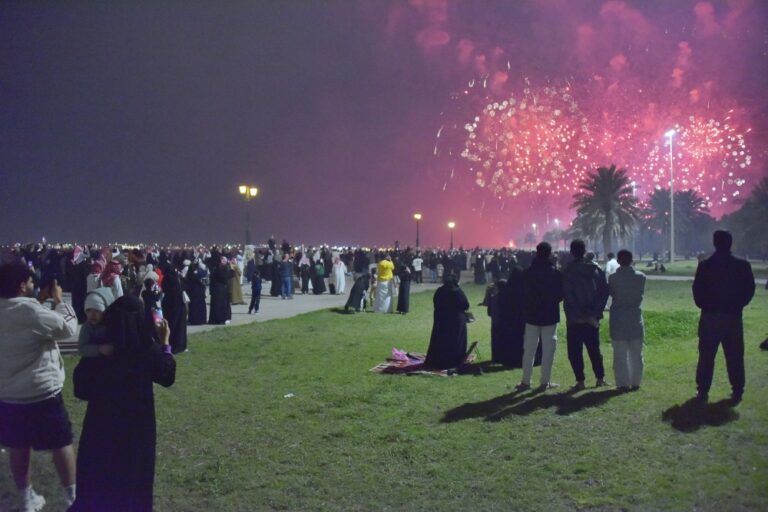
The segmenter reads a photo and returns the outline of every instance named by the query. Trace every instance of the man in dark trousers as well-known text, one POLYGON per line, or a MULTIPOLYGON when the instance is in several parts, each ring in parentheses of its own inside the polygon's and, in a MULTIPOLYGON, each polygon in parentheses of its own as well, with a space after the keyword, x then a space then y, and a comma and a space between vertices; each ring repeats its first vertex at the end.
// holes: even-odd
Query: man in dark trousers
POLYGON ((577 239, 572 241, 570 251, 574 259, 563 271, 564 308, 567 324, 567 340, 568 356, 576 378, 575 390, 583 390, 585 386, 583 348, 585 345, 595 374, 597 388, 606 385, 603 361, 599 345, 599 325, 609 294, 609 290, 604 272, 595 264, 585 259, 586 247, 582 240, 577 239))
POLYGON ((717 347, 722 343, 725 356, 728 375, 732 390, 732 400, 735 405, 741 401, 745 384, 743 327, 742 320, 742 310, 751 300, 755 291, 755 282, 750 263, 745 260, 734 257, 731 253, 732 237, 729 232, 717 230, 713 236, 715 251, 713 255, 699 263, 693 284, 693 295, 695 303, 701 310, 699 325, 699 356, 696 374, 697 390, 697 398, 702 401, 707 401, 712 381, 717 347))

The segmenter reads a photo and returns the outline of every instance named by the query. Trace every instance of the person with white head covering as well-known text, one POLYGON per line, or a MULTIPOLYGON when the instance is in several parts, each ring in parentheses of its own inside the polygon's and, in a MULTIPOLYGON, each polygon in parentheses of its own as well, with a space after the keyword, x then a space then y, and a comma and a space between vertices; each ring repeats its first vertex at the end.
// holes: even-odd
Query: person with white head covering
POLYGON ((83 357, 96 357, 101 354, 108 355, 109 350, 103 339, 106 333, 106 329, 102 324, 103 315, 107 308, 114 302, 115 298, 112 292, 111 288, 103 287, 94 290, 86 295, 84 306, 87 317, 87 321, 81 327, 78 339, 78 348, 79 354, 83 357))

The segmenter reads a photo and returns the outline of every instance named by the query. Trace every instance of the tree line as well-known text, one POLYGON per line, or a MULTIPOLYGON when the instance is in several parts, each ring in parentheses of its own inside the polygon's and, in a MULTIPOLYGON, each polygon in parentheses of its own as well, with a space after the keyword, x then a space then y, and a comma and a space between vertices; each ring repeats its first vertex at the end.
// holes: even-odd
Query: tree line
MULTIPOLYGON (((602 254, 614 252, 621 247, 630 248, 638 255, 657 255, 660 259, 668 257, 670 241, 670 188, 656 188, 644 202, 639 201, 632 183, 625 169, 617 169, 615 165, 600 167, 581 182, 580 189, 573 197, 572 207, 577 211, 570 228, 551 230, 543 238, 554 246, 576 238, 581 238, 602 249, 602 254)), ((716 229, 728 229, 733 234, 735 251, 744 256, 760 259, 768 259, 768 177, 764 177, 737 210, 717 220, 711 215, 705 199, 693 190, 682 190, 674 192, 675 255, 689 258, 711 251, 711 234, 716 229)), ((534 236, 529 233, 525 238, 526 243, 534 236)))

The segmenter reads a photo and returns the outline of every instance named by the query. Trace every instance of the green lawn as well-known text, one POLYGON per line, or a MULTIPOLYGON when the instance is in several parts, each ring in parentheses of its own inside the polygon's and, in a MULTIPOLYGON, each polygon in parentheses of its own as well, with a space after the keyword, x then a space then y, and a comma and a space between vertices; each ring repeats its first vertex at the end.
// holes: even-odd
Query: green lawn
MULTIPOLYGON (((694 276, 698 263, 694 258, 689 260, 676 261, 673 263, 664 262, 667 270, 666 273, 661 275, 684 276, 694 276)), ((764 279, 768 278, 768 263, 761 261, 750 260, 753 272, 756 278, 764 279)), ((637 263, 638 269, 651 274, 656 274, 645 267, 647 261, 637 263)))
MULTIPOLYGON (((768 293, 761 288, 745 315, 748 388, 743 403, 733 410, 719 402, 730 394, 723 361, 719 356, 711 399, 715 404, 703 409, 683 405, 694 393, 697 311, 692 307, 689 283, 649 281, 646 304, 647 341, 645 382, 640 392, 620 395, 614 389, 591 389, 572 395, 567 388, 575 382, 567 360, 562 327, 553 378, 564 387, 541 394, 514 394, 521 370, 489 371, 483 375, 447 378, 384 376, 367 371, 387 356, 393 346, 414 351, 426 351, 431 324, 431 293, 413 295, 410 315, 341 314, 327 310, 294 318, 219 330, 191 337, 191 352, 180 356, 176 386, 170 389, 156 388, 159 438, 155 504, 158 511, 361 510, 764 510, 768 499, 768 355, 756 346, 768 333, 768 293)), ((473 305, 478 321, 469 327, 470 340, 481 340, 481 360, 490 358, 489 322, 484 310, 473 305)), ((36 487, 58 500, 48 457, 35 458, 36 487)), ((66 395, 76 432, 80 430, 85 405, 76 401, 69 386, 66 395)), ((12 486, 6 468, 0 469, 1 510, 12 486)), ((464 284, 472 305, 481 301, 482 288, 464 284)), ((602 352, 612 381, 612 350, 606 341, 602 352)), ((66 363, 70 372, 76 361, 70 357, 66 363)))

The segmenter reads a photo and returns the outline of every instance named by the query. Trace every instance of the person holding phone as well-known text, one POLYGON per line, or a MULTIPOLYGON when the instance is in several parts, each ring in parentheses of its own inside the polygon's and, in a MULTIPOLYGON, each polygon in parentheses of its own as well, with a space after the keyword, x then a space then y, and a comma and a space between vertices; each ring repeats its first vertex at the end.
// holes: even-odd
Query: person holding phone
POLYGON ((115 301, 105 312, 106 335, 103 342, 111 344, 115 349, 111 356, 96 358, 84 358, 75 370, 73 379, 76 396, 88 402, 78 449, 77 468, 80 485, 76 500, 68 511, 152 512, 156 446, 156 426, 153 383, 167 387, 175 382, 176 363, 171 352, 170 340, 171 334, 168 321, 163 319, 154 327, 145 321, 143 304, 137 297, 126 295, 115 301))
POLYGON ((24 263, 12 263, 0 266, 0 370, 0 445, 8 447, 11 473, 19 493, 20 511, 39 510, 45 505, 45 499, 34 491, 31 480, 30 462, 32 450, 51 451, 67 503, 71 504, 75 498, 75 458, 72 442, 73 437, 69 418, 62 396, 65 372, 56 340, 73 337, 77 330, 77 318, 71 306, 62 300, 62 290, 55 279, 34 298, 34 283, 30 269, 24 263), (50 300, 53 304, 53 310, 42 304, 50 300))

